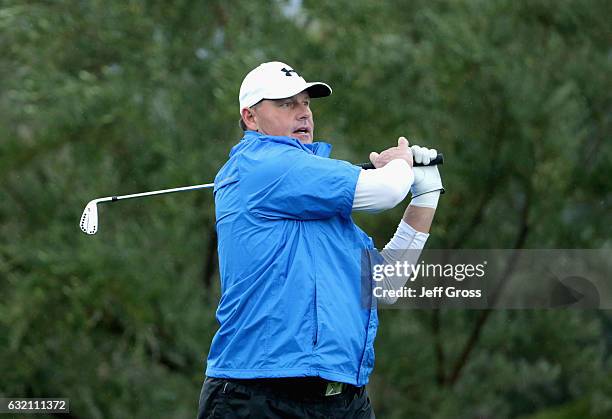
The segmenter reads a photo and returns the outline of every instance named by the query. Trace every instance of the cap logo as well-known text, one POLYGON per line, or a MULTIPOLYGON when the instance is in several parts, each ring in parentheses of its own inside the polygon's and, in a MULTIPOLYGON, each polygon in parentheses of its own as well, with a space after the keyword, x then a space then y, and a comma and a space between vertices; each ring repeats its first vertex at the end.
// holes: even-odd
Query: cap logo
POLYGON ((292 72, 296 74, 297 76, 297 72, 295 70, 283 68, 280 70, 286 73, 284 74, 287 76, 292 76, 292 72))

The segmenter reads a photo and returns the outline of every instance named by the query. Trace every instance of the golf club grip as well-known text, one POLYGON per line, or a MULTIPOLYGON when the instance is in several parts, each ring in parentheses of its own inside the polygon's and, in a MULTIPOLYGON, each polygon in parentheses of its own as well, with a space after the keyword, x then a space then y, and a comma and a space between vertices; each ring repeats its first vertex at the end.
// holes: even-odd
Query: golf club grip
MULTIPOLYGON (((413 166, 425 166, 438 165, 442 165, 444 162, 444 157, 442 153, 438 153, 436 158, 430 161, 427 165, 420 163, 415 162, 413 166)), ((367 163, 361 163, 356 165, 362 168, 362 169, 367 170, 373 169, 375 168, 373 164, 369 162, 367 163)))

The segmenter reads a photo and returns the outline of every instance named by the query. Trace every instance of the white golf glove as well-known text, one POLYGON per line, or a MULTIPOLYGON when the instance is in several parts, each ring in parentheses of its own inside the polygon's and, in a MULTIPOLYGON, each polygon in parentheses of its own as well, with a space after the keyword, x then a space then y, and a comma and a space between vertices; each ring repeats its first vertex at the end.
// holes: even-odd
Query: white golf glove
MULTIPOLYGON (((444 193, 444 188, 442 184, 441 177, 437 165, 430 166, 413 166, 414 180, 411 190, 412 199, 410 205, 423 207, 436 208, 440 193, 444 193)), ((437 156, 437 150, 413 145, 411 149, 415 163, 420 163, 427 164, 437 156)))

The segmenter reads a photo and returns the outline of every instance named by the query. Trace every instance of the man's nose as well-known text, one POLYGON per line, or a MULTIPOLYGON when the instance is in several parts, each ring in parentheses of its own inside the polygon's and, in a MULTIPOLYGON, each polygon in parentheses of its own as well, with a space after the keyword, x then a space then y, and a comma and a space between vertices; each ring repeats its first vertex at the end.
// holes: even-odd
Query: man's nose
POLYGON ((298 110, 297 117, 297 119, 308 119, 312 114, 312 113, 308 105, 301 104, 298 110))

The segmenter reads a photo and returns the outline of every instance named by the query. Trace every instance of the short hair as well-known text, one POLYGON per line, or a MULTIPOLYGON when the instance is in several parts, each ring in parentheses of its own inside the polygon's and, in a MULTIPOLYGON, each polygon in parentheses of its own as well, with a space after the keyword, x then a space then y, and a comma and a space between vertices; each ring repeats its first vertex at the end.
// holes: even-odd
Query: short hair
MULTIPOLYGON (((248 130, 248 128, 244 122, 241 115, 239 120, 239 124, 240 128, 244 131, 248 130)), ((262 100, 251 106, 248 108, 255 108, 265 99, 262 99, 262 100)))

